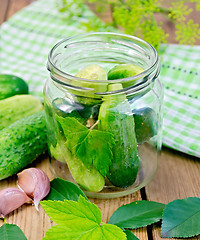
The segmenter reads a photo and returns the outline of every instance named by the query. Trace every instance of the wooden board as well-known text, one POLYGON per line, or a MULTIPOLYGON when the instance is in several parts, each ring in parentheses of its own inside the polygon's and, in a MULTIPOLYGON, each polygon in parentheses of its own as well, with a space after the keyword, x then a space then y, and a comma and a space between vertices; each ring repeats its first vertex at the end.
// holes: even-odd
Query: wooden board
POLYGON ((9 0, 1 0, 0 5, 0 25, 2 23, 6 20, 6 16, 8 7, 9 0))
MULTIPOLYGON (((160 167, 157 174, 151 183, 145 187, 146 199, 166 203, 175 199, 195 196, 200 197, 200 180, 199 176, 200 168, 200 162, 196 159, 181 153, 167 149, 163 149, 160 160, 160 167)), ((24 205, 6 217, 6 222, 17 224, 25 234, 28 240, 41 240, 48 228, 50 228, 53 224, 40 206, 38 213, 32 205, 24 205)), ((133 201, 142 199, 140 191, 125 197, 107 200, 89 199, 98 206, 102 213, 103 222, 107 222, 114 211, 121 205, 129 203, 133 201)), ((1 23, 10 17, 16 12, 30 3, 35 0, 0 0, 0 23, 1 23)), ((158 224, 153 227, 153 229, 149 227, 147 235, 147 229, 144 228, 134 231, 140 240, 160 240, 160 225, 158 224)), ((44 170, 48 175, 50 179, 54 179, 49 167, 48 160, 48 156, 43 156, 30 166, 38 167, 44 170)), ((0 190, 7 187, 16 187, 16 177, 12 177, 0 182, 0 190)), ((171 26, 169 22, 165 21, 164 28, 168 28, 170 33, 170 42, 174 42, 174 29, 169 26, 171 26)), ((103 17, 109 21, 109 14, 103 17)), ((200 19, 197 14, 193 18, 200 19)), ((0 220, 0 227, 3 223, 3 220, 0 220)), ((145 198, 145 194, 142 193, 143 199, 145 198)), ((200 239, 199 237, 192 239, 200 239)))
MULTIPOLYGON (((19 226, 25 234, 28 240, 41 240, 45 235, 45 233, 53 224, 45 213, 41 206, 39 206, 39 212, 37 212, 33 205, 24 205, 6 217, 6 222, 11 224, 15 224, 19 226)), ((89 199, 99 207, 102 213, 102 221, 107 222, 114 211, 119 207, 124 204, 126 204, 136 200, 141 200, 140 190, 135 193, 124 197, 107 200, 93 199, 89 199)), ((55 177, 52 174, 49 167, 48 156, 43 156, 34 163, 31 166, 40 168, 45 171, 51 180, 55 177)), ((16 177, 11 177, 11 178, 4 180, 0 182, 0 190, 9 187, 16 187, 16 177)), ((142 228, 133 232, 137 235, 139 239, 148 240, 146 228, 142 228)), ((0 220, 0 227, 3 223, 3 220, 0 220)))
MULTIPOLYGON (((176 199, 181 199, 189 197, 200 197, 200 180, 199 176, 200 170, 200 163, 199 159, 183 154, 179 152, 170 150, 165 147, 162 152, 160 159, 160 167, 158 172, 154 179, 145 188, 147 200, 156 201, 166 204, 176 199)), ((163 239, 160 236, 160 225, 156 225, 158 226, 153 228, 153 239, 159 240, 163 239)), ((200 239, 200 236, 197 237, 192 239, 200 239)))
POLYGON ((12 15, 18 11, 31 3, 31 0, 9 0, 9 5, 6 17, 6 20, 10 18, 12 15))

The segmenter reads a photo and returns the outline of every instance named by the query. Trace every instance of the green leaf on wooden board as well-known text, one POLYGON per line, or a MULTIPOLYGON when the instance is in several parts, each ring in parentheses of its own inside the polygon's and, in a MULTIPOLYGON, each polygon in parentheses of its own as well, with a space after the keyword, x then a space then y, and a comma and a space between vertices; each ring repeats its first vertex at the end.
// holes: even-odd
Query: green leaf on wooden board
POLYGON ((86 195, 84 193, 78 186, 73 183, 59 178, 56 178, 51 181, 51 187, 50 192, 45 199, 46 200, 55 200, 64 201, 65 199, 68 200, 78 201, 80 195, 81 195, 86 199, 87 199, 86 195))
POLYGON ((126 234, 118 227, 114 225, 102 223, 102 218, 100 210, 96 205, 89 202, 84 197, 80 196, 78 202, 70 200, 64 200, 64 202, 58 201, 43 201, 41 204, 47 214, 54 222, 58 224, 47 231, 44 240, 79 240, 93 239, 98 240, 126 240, 126 234))
POLYGON ((126 233, 127 240, 140 240, 129 230, 124 230, 125 235, 126 233))
POLYGON ((186 238, 195 236, 200 234, 200 198, 192 197, 188 197, 190 198, 182 199, 183 200, 178 199, 173 201, 168 204, 164 210, 163 215, 163 219, 161 229, 161 236, 165 238, 175 238, 173 237, 182 238, 186 238))
POLYGON ((162 217, 163 210, 165 206, 166 205, 161 203, 150 201, 140 200, 142 201, 136 201, 126 205, 124 205, 117 209, 110 218, 109 222, 108 223, 117 225, 118 227, 123 228, 128 228, 133 229, 146 226, 159 221, 162 217))
POLYGON ((3 240, 27 240, 26 236, 24 234, 20 228, 16 225, 12 224, 8 224, 6 223, 0 227, 0 237, 1 235, 0 239, 3 240))

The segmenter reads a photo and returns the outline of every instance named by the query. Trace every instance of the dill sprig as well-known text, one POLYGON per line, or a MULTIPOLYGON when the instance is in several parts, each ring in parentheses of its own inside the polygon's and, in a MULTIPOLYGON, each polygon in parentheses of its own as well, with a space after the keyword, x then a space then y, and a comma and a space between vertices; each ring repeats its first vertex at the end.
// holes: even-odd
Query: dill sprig
POLYGON ((168 33, 163 30, 161 21, 156 21, 156 14, 164 14, 174 24, 175 28, 176 40, 182 44, 194 44, 198 38, 200 40, 200 28, 198 23, 194 23, 193 19, 188 19, 188 15, 194 10, 186 5, 190 2, 195 4, 197 11, 200 11, 200 0, 174 0, 169 2, 167 8, 164 4, 168 1, 156 0, 86 0, 59 0, 61 4, 59 6, 59 11, 65 14, 65 18, 73 17, 75 15, 80 17, 83 13, 83 3, 95 3, 96 9, 99 13, 109 8, 111 11, 112 19, 111 23, 103 23, 97 16, 93 15, 89 17, 87 22, 83 22, 84 27, 89 31, 113 31, 114 27, 128 34, 142 38, 157 48, 158 48, 161 43, 167 43, 168 39, 168 33))

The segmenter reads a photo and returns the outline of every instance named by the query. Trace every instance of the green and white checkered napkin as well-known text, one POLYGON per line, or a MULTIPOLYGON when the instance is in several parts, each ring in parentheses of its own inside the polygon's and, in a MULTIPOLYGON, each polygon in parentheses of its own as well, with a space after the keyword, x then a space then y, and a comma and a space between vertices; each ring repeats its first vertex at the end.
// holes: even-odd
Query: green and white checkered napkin
MULTIPOLYGON (((38 0, 13 16, 10 20, 3 24, 1 28, 1 60, 0 64, 2 73, 14 74, 19 76, 26 80, 29 84, 31 93, 38 96, 42 96, 43 87, 48 75, 46 68, 47 56, 53 45, 61 39, 82 33, 87 30, 82 27, 81 22, 87 22, 88 17, 93 16, 93 13, 85 7, 84 14, 80 17, 73 17, 70 21, 66 22, 62 19, 58 12, 55 4, 55 0, 38 0)), ((162 66, 160 77, 165 87, 164 108, 163 141, 163 145, 195 156, 200 157, 200 64, 200 46, 185 46, 168 44, 170 45, 162 45, 160 53, 162 66)))

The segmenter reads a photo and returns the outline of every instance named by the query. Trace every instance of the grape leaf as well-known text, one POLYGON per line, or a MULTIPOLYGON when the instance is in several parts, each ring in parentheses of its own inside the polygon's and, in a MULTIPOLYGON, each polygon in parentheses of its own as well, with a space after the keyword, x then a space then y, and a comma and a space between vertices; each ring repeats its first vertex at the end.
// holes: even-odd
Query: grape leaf
POLYGON ((86 127, 82 125, 79 121, 74 118, 68 117, 64 118, 57 116, 57 119, 61 125, 65 135, 67 139, 66 144, 65 144, 71 152, 79 158, 84 164, 88 168, 93 165, 104 177, 106 175, 112 162, 113 155, 112 152, 112 148, 114 144, 114 139, 111 133, 103 131, 95 130, 90 130, 86 127))
POLYGON ((27 240, 27 239, 22 231, 18 226, 13 224, 8 224, 6 223, 0 227, 0 232, 1 240, 9 240, 13 239, 18 240, 27 240))
POLYGON ((127 240, 140 240, 129 230, 124 230, 125 235, 126 233, 127 240))
POLYGON ((185 238, 192 237, 196 235, 200 234, 200 198, 192 197, 188 197, 190 198, 175 200, 169 203, 164 210, 163 215, 163 219, 161 229, 161 236, 167 238, 175 238, 173 237, 181 238, 185 238))
POLYGON ((75 239, 82 240, 90 239, 101 240, 126 240, 126 235, 121 229, 114 225, 102 223, 102 218, 101 213, 99 209, 96 205, 89 202, 84 197, 80 196, 78 202, 70 200, 64 200, 64 202, 58 201, 43 201, 41 204, 48 216, 59 225, 53 227, 47 231, 44 240, 55 240, 53 239, 62 240, 71 240, 69 239, 77 240, 75 239))
POLYGON ((140 201, 136 201, 126 205, 124 205, 117 209, 110 218, 109 223, 117 225, 119 227, 124 228, 128 228, 133 229, 146 226, 159 221, 162 217, 163 210, 165 206, 165 204, 149 201, 142 200, 140 201))
POLYGON ((64 201, 65 199, 69 200, 78 201, 80 195, 81 195, 87 199, 86 195, 84 193, 78 186, 73 183, 59 178, 56 178, 52 180, 50 184, 51 184, 50 193, 46 196, 45 200, 57 200, 64 201))

